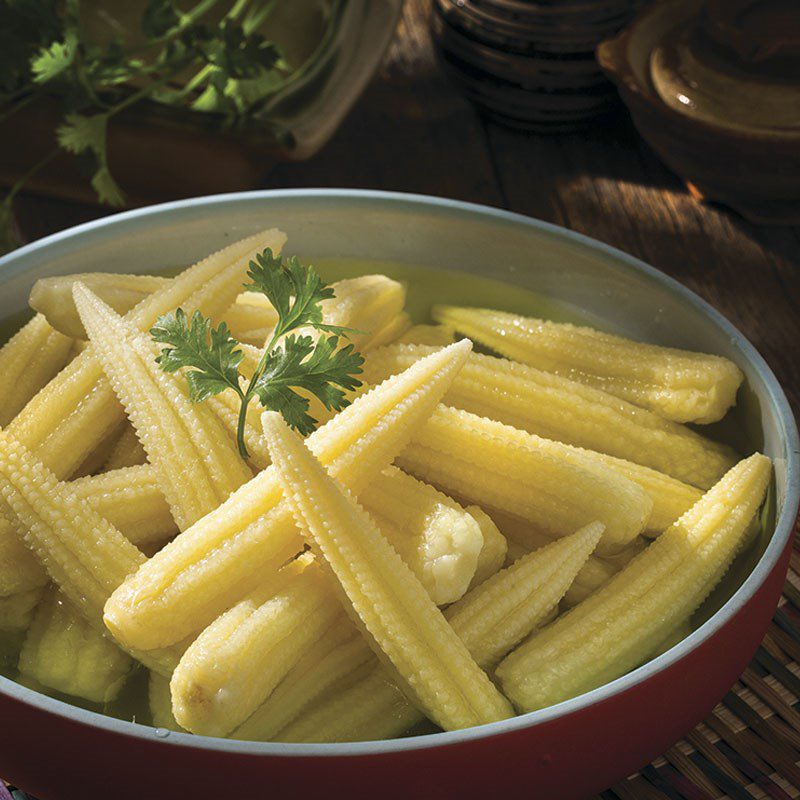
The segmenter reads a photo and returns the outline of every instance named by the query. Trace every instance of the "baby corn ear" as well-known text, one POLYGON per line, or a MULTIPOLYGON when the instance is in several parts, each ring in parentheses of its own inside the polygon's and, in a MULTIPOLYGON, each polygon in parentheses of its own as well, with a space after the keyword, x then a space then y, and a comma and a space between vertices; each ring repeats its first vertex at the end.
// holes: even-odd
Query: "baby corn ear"
POLYGON ((0 350, 0 425, 6 426, 42 387, 46 385, 67 362, 73 341, 52 328, 42 314, 38 314, 20 329, 0 350))
MULTIPOLYGON (((481 667, 490 668, 533 630, 548 619, 576 574, 602 536, 602 524, 594 523, 579 531, 527 556, 490 578, 445 612, 445 617, 481 667)), ((377 664, 368 675, 350 687, 324 700, 281 731, 276 737, 283 741, 320 741, 325 742, 380 739, 401 735, 425 718, 403 695, 382 667, 377 664)))
POLYGON ((162 492, 158 473, 148 465, 140 465, 111 471, 75 480, 68 484, 69 488, 78 498, 87 501, 98 514, 106 519, 127 539, 139 547, 164 542, 179 532, 162 492))
POLYGON ((151 275, 137 275, 97 272, 48 277, 37 280, 30 293, 29 305, 43 315, 54 329, 70 337, 86 340, 87 335, 74 303, 72 292, 75 283, 81 282, 119 314, 124 314, 150 295, 168 285, 171 278, 151 275))
POLYGON ((735 402, 737 390, 743 379, 741 371, 729 360, 721 357, 637 342, 585 327, 558 323, 485 309, 438 306, 431 311, 435 321, 450 325, 460 332, 510 358, 603 390, 678 422, 710 423, 719 420, 735 402))
POLYGON ((608 555, 622 549, 644 529, 652 509, 652 500, 639 486, 618 474, 599 467, 577 450, 567 451, 565 446, 466 412, 440 406, 416 432, 412 443, 397 460, 398 466, 450 493, 479 504, 483 507, 507 512, 525 518, 550 536, 565 535, 594 520, 601 520, 607 528, 597 552, 608 555))
MULTIPOLYGON (((7 432, 0 432, 0 492, 14 515, 26 543, 44 566, 50 578, 91 625, 103 632, 102 609, 109 595, 132 572, 146 560, 143 554, 87 503, 72 492, 7 432)), ((144 664, 167 674, 171 673, 185 645, 168 650, 148 653, 125 649, 144 664)))
POLYGON ((771 462, 759 453, 737 464, 676 523, 599 590, 508 656, 495 671, 505 690, 520 711, 531 711, 573 697, 614 679, 651 657, 666 637, 702 603, 720 579, 735 556, 764 497, 771 473, 771 462))
POLYGON ((272 691, 281 679, 330 624, 341 610, 335 599, 330 596, 328 578, 309 554, 299 557, 282 569, 277 578, 221 616, 194 641, 181 660, 171 680, 173 713, 180 724, 194 733, 223 737, 245 719, 272 691))
POLYGON ((103 465, 103 470, 110 471, 145 464, 147 460, 147 456, 134 428, 128 423, 119 438, 115 443, 108 457, 103 465))
POLYGON ((5 597, 0 597, 0 633, 13 633, 22 632, 28 629, 44 592, 44 589, 35 589, 5 597))
POLYGON ((203 404, 192 404, 185 392, 182 376, 164 373, 156 362, 157 347, 82 285, 78 282, 74 288, 75 302, 98 357, 141 440, 150 462, 158 473, 164 493, 179 527, 184 529, 216 507, 251 477, 252 473, 237 452, 235 444, 213 412, 203 404))
MULTIPOLYGON (((444 400, 448 405, 490 418, 546 438, 604 453, 655 469, 692 485, 708 488, 736 462, 731 448, 706 439, 688 428, 605 392, 552 373, 506 359, 473 353, 453 383, 444 400)), ((364 381, 373 383, 407 367, 417 359, 436 351, 431 347, 393 345, 372 353, 364 369, 364 381)))
POLYGON ((51 588, 39 607, 20 654, 19 670, 22 675, 52 690, 98 703, 107 703, 115 699, 133 669, 134 661, 105 635, 96 628, 89 625, 64 597, 51 588))
MULTIPOLYGON (((110 598, 104 618, 116 637, 132 646, 148 649, 170 645, 203 628, 261 584, 262 577, 298 553, 305 546, 289 508, 281 502, 281 491, 273 469, 266 469, 238 490, 223 504, 163 548, 110 598)), ((308 444, 335 475, 357 493, 387 466, 439 400, 470 350, 470 342, 462 341, 432 356, 364 395, 307 438, 308 444)))
POLYGON ((265 412, 262 420, 276 470, 284 493, 298 521, 335 575, 353 612, 357 615, 377 649, 382 652, 429 715, 446 729, 461 728, 505 718, 509 713, 508 705, 470 656, 410 570, 382 535, 369 517, 326 472, 297 435, 291 432, 276 412, 265 412))
POLYGON ((500 570, 504 565, 508 551, 508 542, 489 515, 477 505, 467 506, 466 510, 479 525, 483 539, 483 544, 479 555, 475 573, 468 589, 473 589, 500 570))
POLYGON ((432 487, 404 473, 397 468, 389 467, 359 494, 359 500, 401 557, 418 577, 436 605, 444 605, 458 600, 467 590, 475 574, 484 543, 482 529, 473 516, 455 502, 432 487))

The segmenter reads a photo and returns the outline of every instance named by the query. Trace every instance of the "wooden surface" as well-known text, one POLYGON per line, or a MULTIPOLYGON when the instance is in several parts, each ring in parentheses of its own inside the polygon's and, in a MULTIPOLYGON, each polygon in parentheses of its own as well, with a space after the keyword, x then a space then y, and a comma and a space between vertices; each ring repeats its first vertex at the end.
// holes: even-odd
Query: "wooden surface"
MULTIPOLYGON (((623 112, 612 122, 579 135, 535 136, 511 131, 481 119, 438 72, 429 35, 426 0, 409 0, 398 34, 380 72, 340 131, 320 155, 307 162, 281 165, 272 172, 264 187, 360 187, 426 193, 503 207, 571 228, 616 246, 669 273, 708 300, 746 334, 765 357, 785 387, 796 411, 800 410, 800 360, 797 355, 800 290, 800 230, 793 228, 762 228, 751 225, 727 210, 698 204, 639 139, 623 112)), ((18 218, 25 238, 32 239, 105 213, 102 209, 26 196, 18 204, 18 218)), ((658 769, 692 771, 692 760, 675 747, 664 762, 605 797, 631 798, 677 796, 657 791, 658 769)), ((706 785, 701 774, 698 780, 711 797, 721 796, 706 785)), ((748 797, 767 796, 755 788, 748 797)), ((788 654, 779 651, 782 663, 788 663, 788 654)), ((784 637, 787 650, 792 650, 792 641, 784 637)), ((768 729, 782 730, 780 722, 768 729)))

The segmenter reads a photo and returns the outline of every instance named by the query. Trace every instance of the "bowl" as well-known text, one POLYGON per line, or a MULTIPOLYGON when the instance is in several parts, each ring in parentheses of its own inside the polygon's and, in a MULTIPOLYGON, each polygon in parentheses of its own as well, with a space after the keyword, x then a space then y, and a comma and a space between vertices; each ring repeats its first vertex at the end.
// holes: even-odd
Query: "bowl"
POLYGON ((220 796, 244 798, 322 796, 335 788, 352 799, 426 797, 432 793, 461 798, 584 798, 618 781, 656 756, 707 715, 745 668, 765 633, 784 582, 800 495, 800 456, 797 429, 786 398, 770 368, 743 335, 700 298, 662 273, 611 247, 551 225, 500 210, 431 197, 350 190, 303 190, 244 193, 188 200, 118 214, 43 239, 0 259, 0 315, 6 317, 23 311, 32 282, 43 276, 89 270, 146 271, 181 265, 268 224, 286 230, 293 253, 341 269, 385 268, 416 277, 411 306, 417 314, 442 297, 460 302, 478 290, 487 304, 506 298, 511 310, 543 309, 554 317, 584 321, 649 341, 718 353, 736 361, 747 377, 730 425, 742 438, 739 445, 767 453, 775 461, 775 521, 747 559, 739 561, 690 636, 664 654, 607 685, 552 707, 483 727, 386 741, 330 745, 239 742, 172 733, 71 706, 0 677, 0 774, 44 800, 111 796, 123 800, 148 796, 181 799, 220 796))
MULTIPOLYGON (((671 107, 658 96, 650 77, 651 54, 657 43, 698 16, 697 0, 665 0, 649 6, 618 36, 600 44, 597 53, 599 63, 609 77, 615 82, 640 134, 667 166, 684 179, 695 196, 727 205, 751 221, 764 224, 792 224, 800 222, 800 129, 758 128, 759 120, 753 120, 753 127, 731 126, 684 113, 671 107)), ((788 93, 796 81, 796 67, 783 73, 788 93)))

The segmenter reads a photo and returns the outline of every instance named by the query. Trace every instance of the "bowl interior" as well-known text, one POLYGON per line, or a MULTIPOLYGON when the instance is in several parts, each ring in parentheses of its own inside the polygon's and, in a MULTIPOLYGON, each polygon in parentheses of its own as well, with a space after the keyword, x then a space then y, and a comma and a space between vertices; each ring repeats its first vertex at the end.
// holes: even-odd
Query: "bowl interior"
MULTIPOLYGON (((722 616, 753 591, 776 559, 790 533, 797 504, 797 435, 787 401, 765 363, 741 334, 695 295, 655 270, 614 249, 570 232, 501 211, 430 198, 367 192, 291 191, 230 195, 176 203, 124 214, 62 233, 0 259, 0 315, 7 335, 22 320, 32 282, 43 276, 88 271, 145 272, 170 270, 191 262, 237 238, 271 225, 288 233, 288 251, 316 263, 329 279, 381 270, 408 282, 410 311, 422 321, 434 302, 486 306, 592 325, 641 340, 724 355, 738 363, 747 377, 736 407, 723 422, 705 431, 732 444, 744 455, 759 449, 774 460, 776 477, 760 540, 740 559, 695 619, 696 626, 726 607, 696 633, 709 635, 722 616)), ((641 677, 641 669, 577 700, 585 703, 641 677)), ((685 642, 643 668, 652 670, 677 658, 693 644, 685 642)), ((559 708, 527 715, 531 720, 559 708)), ((0 678, 0 691, 10 685, 0 678)))

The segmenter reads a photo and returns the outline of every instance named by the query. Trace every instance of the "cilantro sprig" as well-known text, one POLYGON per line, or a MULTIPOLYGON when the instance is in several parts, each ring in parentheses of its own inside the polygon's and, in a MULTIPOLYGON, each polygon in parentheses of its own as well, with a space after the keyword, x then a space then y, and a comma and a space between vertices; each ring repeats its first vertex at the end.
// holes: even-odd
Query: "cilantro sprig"
POLYGON ((115 180, 107 151, 108 130, 117 115, 144 101, 202 113, 194 117, 213 128, 236 128, 257 124, 260 130, 271 128, 267 109, 270 98, 290 80, 291 70, 278 46, 262 34, 276 5, 274 0, 146 0, 139 19, 139 30, 119 24, 112 15, 82 0, 0 0, 0 124, 19 124, 12 117, 28 106, 58 107, 60 111, 52 132, 52 150, 35 164, 21 164, 23 175, 0 202, 0 252, 16 244, 10 228, 12 201, 29 180, 65 151, 78 158, 101 203, 122 206, 125 193, 115 180))
POLYGON ((355 376, 361 373, 363 358, 352 343, 340 347, 340 337, 357 331, 324 323, 321 302, 334 297, 334 289, 326 285, 312 266, 302 266, 295 256, 282 261, 267 248, 249 265, 247 291, 263 294, 277 311, 278 321, 250 380, 245 380, 240 371, 244 353, 224 322, 216 327, 198 310, 189 318, 181 308, 160 317, 149 333, 157 343, 166 345, 157 360, 163 371, 171 373, 185 368, 190 398, 196 404, 230 388, 240 399, 237 435, 238 450, 245 459, 249 456, 243 436, 247 410, 254 397, 265 407, 280 412, 289 425, 305 435, 313 431, 318 421, 309 414, 309 398, 300 391, 316 396, 328 410, 339 411, 349 404, 346 393, 362 385, 355 376), (309 327, 323 335, 316 337, 296 330, 309 327))

